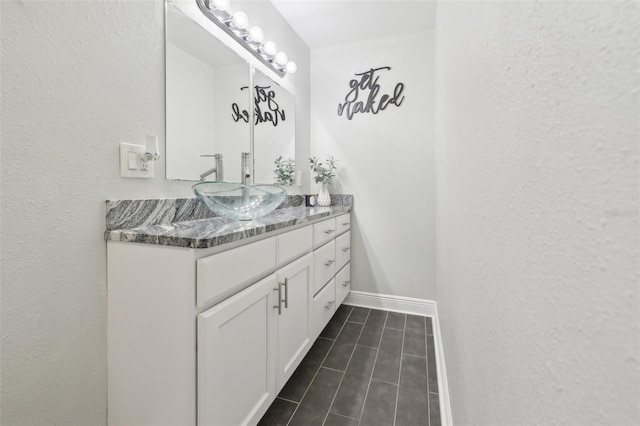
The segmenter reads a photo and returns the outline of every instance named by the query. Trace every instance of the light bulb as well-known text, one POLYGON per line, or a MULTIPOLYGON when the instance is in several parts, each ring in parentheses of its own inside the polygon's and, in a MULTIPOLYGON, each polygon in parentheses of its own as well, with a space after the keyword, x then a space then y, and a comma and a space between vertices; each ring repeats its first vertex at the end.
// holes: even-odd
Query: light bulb
POLYGON ((248 39, 248 40, 256 43, 260 43, 262 42, 264 38, 264 34, 263 30, 259 27, 258 26, 254 26, 249 30, 248 39))
POLYGON ((263 53, 269 56, 273 56, 276 54, 277 50, 277 45, 272 41, 269 41, 265 42, 261 49, 263 53))
POLYGON ((279 65, 282 66, 283 66, 287 63, 288 59, 286 53, 282 52, 277 52, 274 58, 274 62, 279 65))
POLYGON ((232 21, 231 22, 233 26, 239 29, 245 29, 248 27, 249 23, 249 19, 246 13, 245 13, 241 11, 236 11, 233 15, 232 21))
POLYGON ((292 74, 296 72, 297 70, 297 65, 295 62, 291 61, 290 61, 286 63, 285 67, 285 71, 290 74, 292 74))
POLYGON ((209 0, 208 3, 208 8, 211 9, 219 10, 220 11, 224 11, 228 9, 230 5, 230 0, 209 0))

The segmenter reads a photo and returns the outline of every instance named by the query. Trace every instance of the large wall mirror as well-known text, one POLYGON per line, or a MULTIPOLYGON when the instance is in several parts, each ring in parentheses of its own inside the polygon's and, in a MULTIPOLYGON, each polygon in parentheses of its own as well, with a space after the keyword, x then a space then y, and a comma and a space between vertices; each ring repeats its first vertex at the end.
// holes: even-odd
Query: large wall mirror
POLYGON ((280 157, 295 160, 295 99, 293 95, 256 69, 254 76, 254 100, 255 104, 254 143, 255 182, 264 183, 274 183, 275 179, 274 171, 276 158, 280 157))
MULTIPOLYGON (((211 34, 170 4, 167 4, 166 13, 166 178, 174 180, 200 180, 200 175, 215 166, 214 154, 222 154, 224 168, 223 173, 225 181, 240 181, 241 153, 250 151, 250 131, 248 120, 241 119, 234 114, 234 110, 247 112, 250 101, 250 68, 248 63, 211 34)), ((219 181, 214 173, 206 179, 219 181)))
POLYGON ((167 2, 166 11, 166 178, 172 180, 200 180, 201 175, 215 166, 216 161, 213 155, 222 153, 223 171, 223 180, 213 173, 205 179, 241 182, 241 156, 243 152, 252 152, 253 169, 250 182, 265 183, 274 183, 275 176, 274 171, 276 157, 295 159, 295 100, 293 95, 252 66, 221 41, 172 4, 167 2), (252 101, 254 108, 248 108, 252 101))

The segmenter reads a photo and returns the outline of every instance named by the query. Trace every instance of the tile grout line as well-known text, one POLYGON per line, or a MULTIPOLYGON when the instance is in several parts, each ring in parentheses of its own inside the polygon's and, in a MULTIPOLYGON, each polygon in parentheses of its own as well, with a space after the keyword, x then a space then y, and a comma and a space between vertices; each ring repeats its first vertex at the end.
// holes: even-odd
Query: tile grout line
POLYGON ((375 378, 372 377, 371 380, 374 381, 378 382, 392 385, 397 386, 398 386, 398 383, 395 383, 384 380, 379 379, 375 378))
POLYGON ((328 370, 336 372, 344 373, 347 370, 341 370, 334 368, 329 367, 322 365, 321 367, 328 370))
POLYGON ((357 344, 360 346, 370 348, 374 348, 374 349, 379 347, 379 344, 378 346, 374 346, 362 344, 357 344))
POLYGON ((388 319, 388 311, 384 311, 386 312, 385 317, 385 322, 383 326, 382 331, 376 352, 376 355, 374 359, 373 366, 369 380, 362 407, 360 411, 358 422, 362 419, 362 416, 364 412, 364 406, 365 408, 367 398, 369 393, 371 382, 373 379, 373 374, 375 370, 375 367, 377 360, 382 339, 384 332, 385 326, 388 319))
POLYGON ((331 403, 328 408, 323 420, 322 425, 324 425, 327 419, 332 407, 338 392, 339 391, 351 361, 361 335, 364 330, 364 327, 368 319, 371 312, 370 308, 364 323, 362 324, 362 328, 355 342, 354 347, 348 361, 337 388, 332 399, 331 403))
MULTIPOLYGON (((320 364, 313 377, 302 396, 299 403, 294 411, 291 415, 286 424, 288 426, 298 410, 308 391, 322 367, 323 364, 334 345, 337 340, 338 335, 339 336, 347 322, 346 318, 334 340, 332 340, 332 343, 327 352, 321 361, 320 364)), ((350 315, 353 310, 353 306, 349 314, 350 315)), ((326 340, 331 340, 330 338, 326 340)), ((347 318, 348 320, 348 315, 347 318)))
POLYGON ((398 385, 396 394, 395 409, 394 413, 393 426, 397 425, 396 424, 397 412, 398 408, 399 392, 401 381, 401 374, 402 370, 404 345, 405 338, 406 324, 408 316, 405 313, 405 320, 403 332, 402 342, 400 354, 400 363, 398 379, 398 385))
POLYGON ((405 355, 411 357, 422 359, 426 359, 426 357, 416 355, 407 353, 403 353, 403 355, 405 355))
POLYGON ((277 395, 276 399, 280 399, 288 402, 293 403, 297 405, 300 403, 289 399, 278 396, 277 395))
POLYGON ((328 413, 332 415, 341 417, 347 419, 354 420, 358 422, 359 422, 358 419, 355 419, 351 417, 336 413, 328 413))

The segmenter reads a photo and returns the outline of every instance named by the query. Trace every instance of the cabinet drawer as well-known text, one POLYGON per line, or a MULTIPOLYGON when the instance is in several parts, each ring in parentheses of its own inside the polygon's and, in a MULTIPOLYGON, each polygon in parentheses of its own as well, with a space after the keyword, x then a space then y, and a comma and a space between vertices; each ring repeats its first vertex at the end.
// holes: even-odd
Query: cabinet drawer
POLYGON ((335 275, 336 269, 336 256, 335 249, 336 245, 334 240, 314 251, 314 274, 313 293, 314 295, 320 291, 325 284, 335 275))
POLYGON ((336 221, 337 233, 341 233, 350 229, 350 219, 351 215, 349 213, 336 217, 336 221))
POLYGON ((284 264, 294 259, 307 252, 311 251, 313 244, 313 230, 312 226, 306 226, 306 227, 279 235, 277 237, 278 265, 284 264))
POLYGON ((332 279, 330 283, 322 289, 322 291, 315 296, 312 301, 309 320, 310 319, 312 330, 312 336, 314 340, 321 332, 333 315, 335 313, 336 307, 335 279, 332 279))
POLYGON ((350 259, 350 252, 351 246, 350 235, 350 231, 348 231, 341 235, 336 238, 336 270, 341 269, 350 259))
POLYGON ((336 275, 336 304, 338 305, 342 304, 345 299, 350 291, 350 285, 351 281, 350 278, 350 263, 347 263, 336 275))
POLYGON ((335 237, 337 229, 336 228, 336 223, 335 218, 317 223, 313 225, 314 241, 314 247, 318 247, 335 237))
POLYGON ((228 295, 231 290, 251 281, 275 268, 276 264, 276 237, 270 238, 197 260, 197 303, 199 307, 228 295))

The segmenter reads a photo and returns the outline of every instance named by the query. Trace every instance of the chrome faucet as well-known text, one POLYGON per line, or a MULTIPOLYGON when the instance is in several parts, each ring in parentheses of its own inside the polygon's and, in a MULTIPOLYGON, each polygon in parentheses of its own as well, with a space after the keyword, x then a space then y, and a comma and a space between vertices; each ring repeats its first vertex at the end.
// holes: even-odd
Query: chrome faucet
POLYGON ((215 161, 215 166, 200 174, 200 181, 204 181, 206 177, 207 177, 213 173, 216 173, 216 181, 224 181, 223 164, 223 155, 218 153, 214 154, 209 154, 201 155, 201 157, 213 157, 215 161))
POLYGON ((241 182, 244 186, 250 183, 251 174, 249 162, 250 158, 250 153, 248 152, 242 152, 241 155, 241 182))

